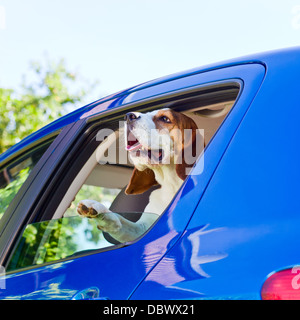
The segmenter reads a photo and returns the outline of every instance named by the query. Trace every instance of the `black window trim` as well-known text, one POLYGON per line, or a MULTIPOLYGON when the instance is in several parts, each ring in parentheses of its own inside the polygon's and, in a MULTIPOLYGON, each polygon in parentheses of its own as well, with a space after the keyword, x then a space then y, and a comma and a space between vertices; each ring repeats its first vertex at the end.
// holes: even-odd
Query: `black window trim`
POLYGON ((32 142, 27 144, 26 146, 7 156, 0 164, 0 170, 12 164, 19 159, 27 156, 27 154, 32 152, 34 150, 38 149, 44 145, 46 145, 51 142, 55 140, 57 136, 61 133, 62 129, 59 129, 48 134, 32 142))

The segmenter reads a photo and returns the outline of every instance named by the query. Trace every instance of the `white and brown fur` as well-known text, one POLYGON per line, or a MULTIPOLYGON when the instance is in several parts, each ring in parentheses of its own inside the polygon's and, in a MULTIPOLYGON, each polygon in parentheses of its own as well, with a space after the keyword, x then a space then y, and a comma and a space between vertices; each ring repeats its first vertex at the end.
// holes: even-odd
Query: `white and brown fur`
MULTIPOLYGON (((186 164, 184 154, 186 147, 192 148, 193 155, 197 152, 196 143, 202 143, 196 138, 199 134, 196 123, 190 118, 178 112, 168 109, 162 109, 146 113, 131 112, 126 115, 127 124, 125 129, 127 132, 126 143, 130 158, 135 167, 128 185, 125 192, 127 194, 139 194, 144 192, 154 185, 158 184, 162 187, 153 191, 149 198, 149 202, 144 211, 159 215, 165 210, 187 176, 188 168, 192 167, 194 163, 186 164), (184 141, 184 129, 191 129, 190 141, 184 141), (150 159, 149 154, 154 156, 150 159)), ((98 228, 109 233, 112 237, 121 242, 132 241, 144 233, 153 223, 158 218, 153 215, 149 215, 143 214, 141 218, 135 223, 128 220, 116 213, 113 213, 100 203, 94 200, 82 200, 77 207, 77 211, 80 215, 90 217, 97 219, 98 228)))

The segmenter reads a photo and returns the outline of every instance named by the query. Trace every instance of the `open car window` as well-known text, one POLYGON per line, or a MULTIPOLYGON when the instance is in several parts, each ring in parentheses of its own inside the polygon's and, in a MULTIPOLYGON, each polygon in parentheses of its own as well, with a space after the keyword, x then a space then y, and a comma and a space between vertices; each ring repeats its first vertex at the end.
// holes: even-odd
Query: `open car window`
MULTIPOLYGON (((62 178, 62 183, 52 196, 55 201, 49 200, 49 209, 42 213, 40 221, 26 226, 10 257, 7 270, 11 271, 33 266, 76 257, 85 254, 89 254, 103 250, 110 250, 116 246, 129 245, 137 241, 152 228, 166 208, 166 204, 162 205, 160 213, 146 209, 149 202, 150 195, 161 187, 157 184, 140 194, 132 194, 128 195, 125 191, 135 169, 135 163, 129 158, 125 143, 124 113, 119 118, 106 121, 100 125, 94 124, 94 129, 90 131, 87 141, 83 143, 77 158, 73 160, 70 170, 62 178), (134 223, 146 220, 151 222, 142 232, 128 240, 121 240, 116 238, 101 225, 101 220, 93 216, 78 216, 78 204, 85 200, 96 201, 104 206, 113 213, 134 223)), ((204 139, 200 148, 208 144, 231 109, 234 104, 240 89, 239 85, 230 85, 227 93, 222 86, 222 95, 215 87, 216 93, 209 91, 206 97, 193 97, 169 103, 167 107, 192 119, 196 124, 204 139)), ((170 196, 166 193, 162 199, 168 199, 167 206, 171 202, 174 195, 170 196)), ((161 105, 146 111, 148 112, 159 109, 163 110, 167 106, 161 105)), ((145 111, 134 109, 141 112, 145 111)))

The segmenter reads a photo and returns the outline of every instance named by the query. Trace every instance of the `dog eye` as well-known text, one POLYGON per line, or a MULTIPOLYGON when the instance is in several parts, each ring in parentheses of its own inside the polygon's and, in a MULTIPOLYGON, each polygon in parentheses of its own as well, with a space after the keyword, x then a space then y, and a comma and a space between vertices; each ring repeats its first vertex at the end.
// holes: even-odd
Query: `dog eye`
POLYGON ((171 121, 168 117, 164 116, 162 116, 161 115, 160 120, 166 123, 171 123, 171 121))

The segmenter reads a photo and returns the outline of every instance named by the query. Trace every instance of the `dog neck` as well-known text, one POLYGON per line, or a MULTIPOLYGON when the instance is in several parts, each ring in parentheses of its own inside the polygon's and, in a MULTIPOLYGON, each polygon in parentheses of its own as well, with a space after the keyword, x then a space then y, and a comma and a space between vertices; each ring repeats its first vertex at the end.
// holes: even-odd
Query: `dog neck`
POLYGON ((175 168, 175 164, 173 165, 172 165, 168 164, 170 165, 165 165, 153 167, 151 169, 153 170, 155 177, 156 181, 160 184, 163 189, 168 189, 171 193, 175 194, 178 190, 183 182, 183 180, 179 178, 176 172, 175 168))

